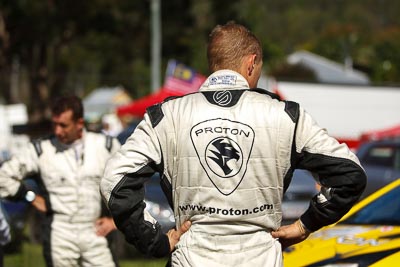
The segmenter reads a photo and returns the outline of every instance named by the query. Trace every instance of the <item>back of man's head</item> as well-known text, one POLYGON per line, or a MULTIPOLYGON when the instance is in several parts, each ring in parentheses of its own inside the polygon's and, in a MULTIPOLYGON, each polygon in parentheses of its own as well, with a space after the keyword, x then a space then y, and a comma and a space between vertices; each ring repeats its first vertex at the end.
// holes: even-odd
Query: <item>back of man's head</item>
POLYGON ((83 115, 84 111, 82 102, 80 98, 76 96, 64 96, 56 99, 52 104, 51 109, 52 115, 59 115, 64 112, 68 110, 71 110, 73 114, 72 118, 76 121, 79 119, 83 118, 83 115))
POLYGON ((245 56, 256 54, 257 63, 262 59, 262 50, 261 43, 256 36, 245 27, 239 24, 233 22, 229 22, 224 25, 217 25, 212 31, 209 36, 209 40, 207 50, 207 55, 210 71, 213 72, 223 69, 228 69, 238 71, 245 56))

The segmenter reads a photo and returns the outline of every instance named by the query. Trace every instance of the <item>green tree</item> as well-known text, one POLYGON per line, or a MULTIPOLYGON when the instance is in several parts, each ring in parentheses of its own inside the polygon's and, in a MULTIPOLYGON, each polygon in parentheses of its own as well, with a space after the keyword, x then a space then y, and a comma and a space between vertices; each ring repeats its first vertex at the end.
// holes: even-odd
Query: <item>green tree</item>
MULTIPOLYGON (((150 59, 151 37, 150 0, 143 1, 121 0, 64 1, 60 0, 34 1, 20 0, 4 1, 0 2, 0 93, 7 102, 22 101, 28 103, 32 119, 46 117, 46 108, 51 97, 60 94, 73 93, 84 96, 96 87, 122 85, 135 99, 150 93, 150 59), (12 89, 20 78, 18 86, 26 89, 17 100, 12 89)), ((206 44, 209 32, 217 24, 223 24, 232 19, 247 26, 261 39, 264 52, 264 69, 271 74, 282 73, 286 75, 296 75, 295 79, 302 79, 301 75, 311 77, 308 71, 297 71, 297 66, 290 68, 285 62, 286 56, 299 49, 304 49, 342 63, 346 57, 352 57, 355 67, 367 72, 374 83, 400 83, 400 65, 399 24, 400 2, 395 0, 356 0, 352 1, 308 0, 291 1, 287 0, 206 0, 202 1, 188 0, 161 1, 162 33, 162 68, 165 69, 168 60, 172 58, 179 60, 204 74, 208 74, 206 55, 206 44)))

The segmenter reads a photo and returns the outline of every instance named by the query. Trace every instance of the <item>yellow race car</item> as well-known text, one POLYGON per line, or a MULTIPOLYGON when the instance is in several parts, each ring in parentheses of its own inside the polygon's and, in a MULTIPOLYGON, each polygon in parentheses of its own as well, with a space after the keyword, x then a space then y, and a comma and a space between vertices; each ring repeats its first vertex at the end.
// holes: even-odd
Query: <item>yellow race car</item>
POLYGON ((326 227, 314 233, 306 240, 300 243, 290 247, 283 253, 285 267, 313 266, 340 267, 352 267, 371 266, 375 267, 388 266, 400 266, 400 179, 397 180, 366 198, 357 204, 335 225, 326 227))

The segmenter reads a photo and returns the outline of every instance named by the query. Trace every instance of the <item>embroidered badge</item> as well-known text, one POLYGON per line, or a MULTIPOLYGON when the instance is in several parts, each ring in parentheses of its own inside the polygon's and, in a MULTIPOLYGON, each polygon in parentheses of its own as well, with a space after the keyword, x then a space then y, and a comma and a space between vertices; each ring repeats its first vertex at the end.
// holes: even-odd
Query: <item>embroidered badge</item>
POLYGON ((213 94, 213 98, 214 102, 221 106, 225 106, 230 104, 232 100, 232 94, 228 90, 224 90, 222 91, 217 91, 213 94))

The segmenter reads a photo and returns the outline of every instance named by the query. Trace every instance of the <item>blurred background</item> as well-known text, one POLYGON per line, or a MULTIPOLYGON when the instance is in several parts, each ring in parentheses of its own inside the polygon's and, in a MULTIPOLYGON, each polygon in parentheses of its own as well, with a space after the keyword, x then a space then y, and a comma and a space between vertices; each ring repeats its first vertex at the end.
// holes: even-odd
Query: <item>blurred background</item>
MULTIPOLYGON (((159 71, 164 73, 169 59, 175 58, 207 76, 206 45, 208 34, 214 26, 232 20, 247 26, 261 39, 264 51, 264 72, 279 80, 318 81, 311 70, 295 64, 288 64, 287 57, 298 50, 305 50, 365 73, 372 84, 385 85, 400 84, 400 23, 398 19, 400 11, 400 1, 392 0, 313 1, 239 0, 200 1, 188 0, 147 0, 143 1, 121 0, 64 1, 56 0, 30 1, 23 0, 2 0, 0 6, 0 98, 3 103, 25 103, 29 109, 29 121, 37 121, 46 116, 48 100, 57 95, 72 92, 84 97, 97 88, 107 86, 122 86, 133 99, 147 95, 152 89, 152 58, 154 46, 159 47, 159 71)), ((160 75, 158 79, 161 85, 164 77, 160 75)))
MULTIPOLYGON (((400 134, 400 26, 400 0, 322 0, 318 1, 258 0, 178 0, 146 0, 142 1, 122 0, 63 1, 59 0, 0 0, 0 139, 0 162, 6 159, 21 146, 51 130, 49 104, 55 96, 75 93, 84 100, 86 121, 89 128, 106 131, 124 141, 143 115, 145 108, 169 96, 196 91, 209 73, 206 56, 206 44, 209 33, 214 26, 232 20, 247 26, 261 39, 264 52, 263 76, 258 86, 279 94, 284 99, 298 101, 334 136, 356 151, 365 143, 382 139, 397 139, 400 134)), ((306 194, 302 188, 299 193, 303 207, 309 195, 315 193, 314 182, 311 178, 306 194)), ((156 189, 150 189, 155 200, 151 203, 159 213, 163 200, 158 200, 156 189)), ((286 203, 296 198, 296 188, 294 184, 288 191, 286 203)), ((295 218, 301 209, 296 205, 286 211, 295 218)), ((26 230, 25 218, 17 224, 18 234, 26 230)), ((381 157, 389 154, 381 149, 374 156, 381 157)), ((28 240, 35 241, 35 235, 31 233, 28 240)))

